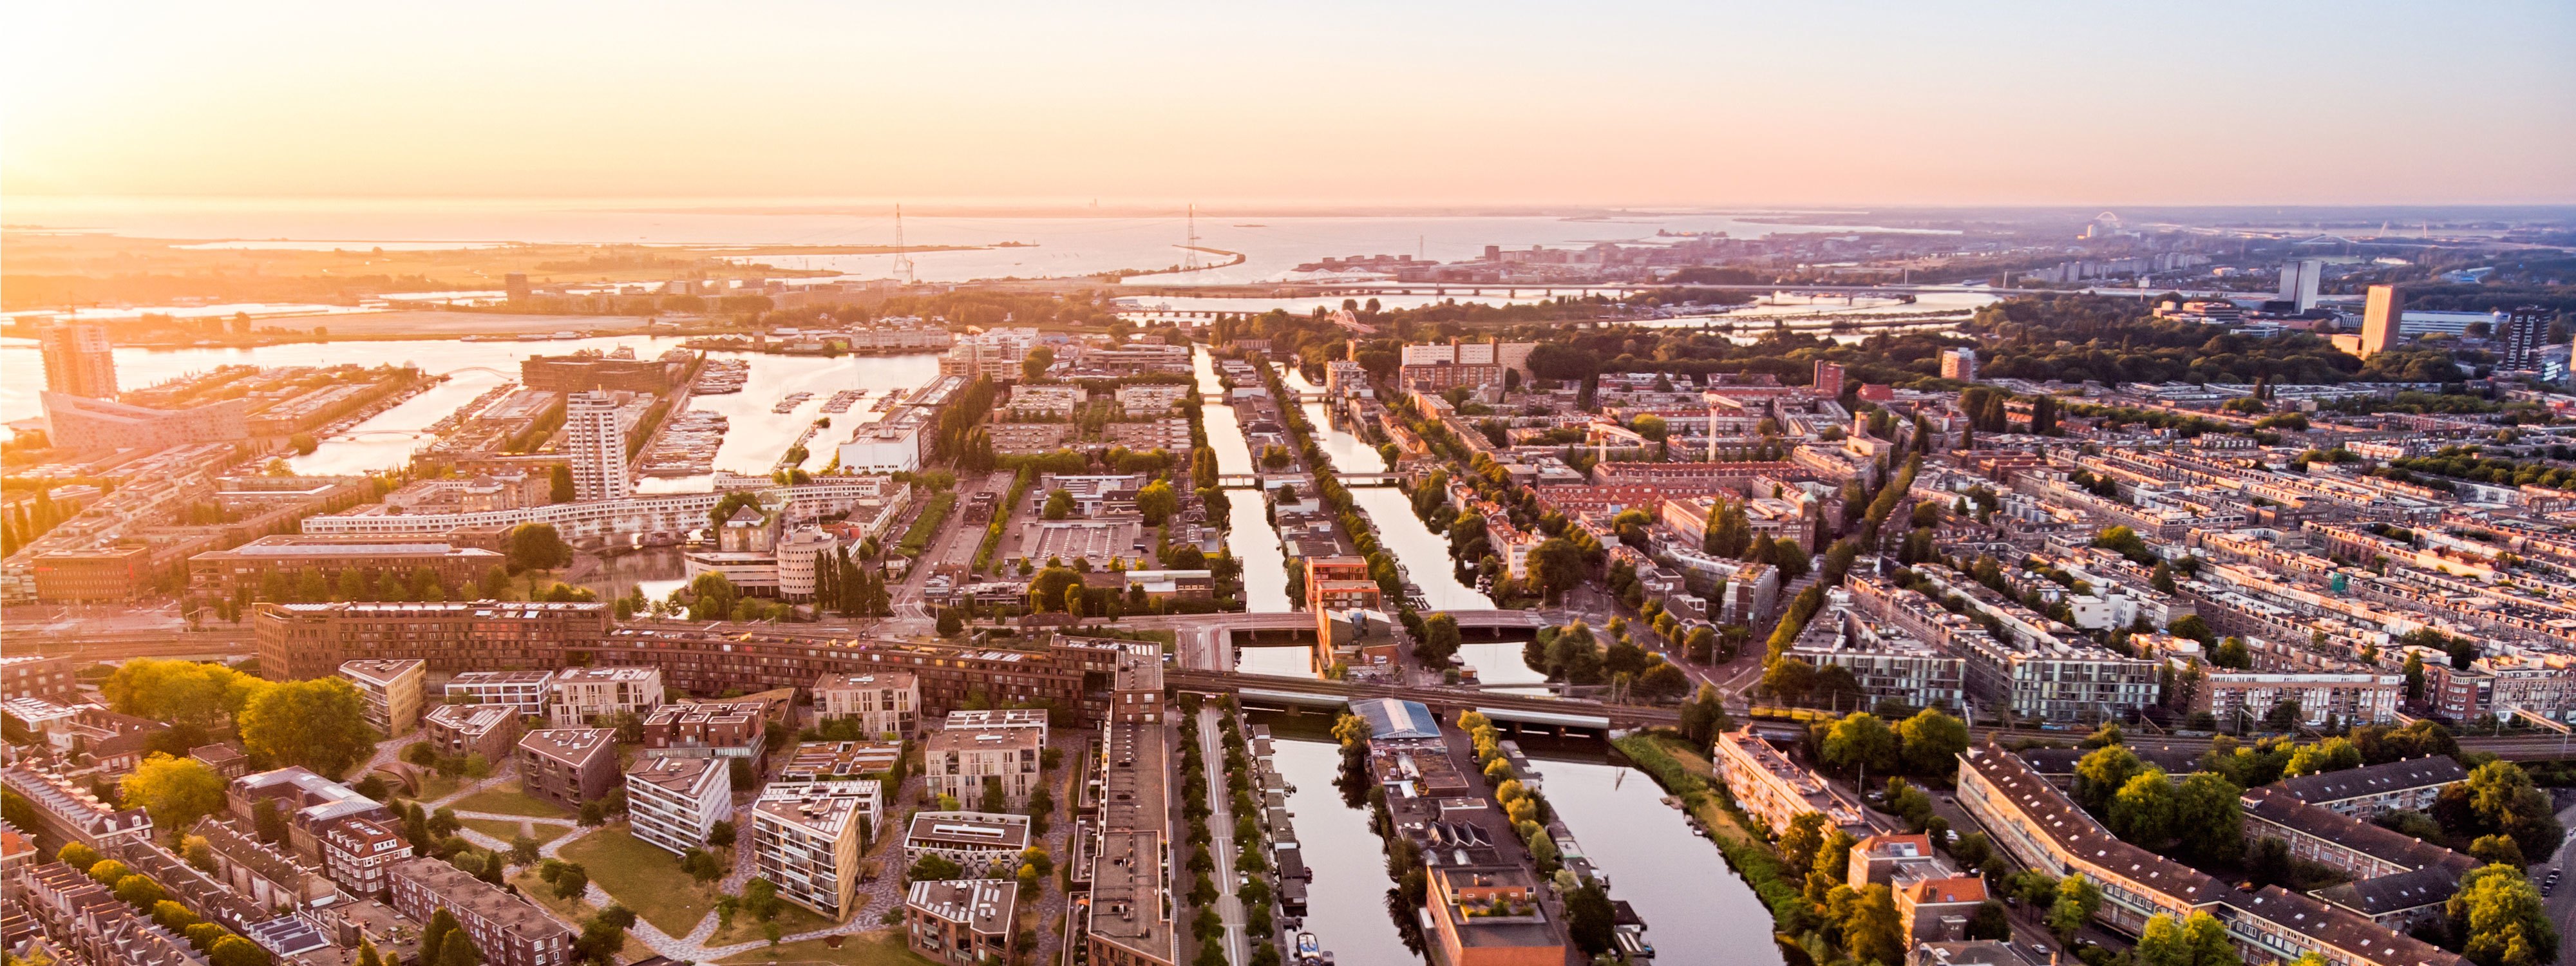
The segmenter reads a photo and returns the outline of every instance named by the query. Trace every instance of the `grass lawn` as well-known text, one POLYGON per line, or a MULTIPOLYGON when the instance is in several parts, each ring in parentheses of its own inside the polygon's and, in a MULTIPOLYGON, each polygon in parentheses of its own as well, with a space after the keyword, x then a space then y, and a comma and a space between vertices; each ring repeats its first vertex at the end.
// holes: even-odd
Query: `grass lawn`
POLYGON ((582 864, 593 881, 618 901, 669 935, 685 936, 714 909, 715 882, 702 887, 680 870, 679 858, 634 838, 627 824, 619 823, 603 827, 563 847, 558 853, 561 860, 582 864))
MULTIPOLYGON (((522 823, 510 821, 468 818, 459 820, 463 826, 477 830, 506 842, 513 840, 522 833, 522 823)), ((532 828, 531 837, 541 846, 567 834, 571 829, 561 826, 538 823, 529 823, 528 827, 532 828)))
MULTIPOLYGON (((783 936, 821 929, 833 925, 832 921, 791 902, 782 902, 783 909, 774 920, 783 936)), ((730 928, 719 928, 705 945, 719 946, 765 939, 765 933, 761 923, 747 913, 738 912, 730 928)), ((862 893, 854 896, 854 902, 870 898, 862 893)))
POLYGON ((434 801, 454 793, 466 784, 463 778, 449 778, 433 773, 423 774, 419 779, 420 793, 417 797, 424 801, 434 801))
POLYGON ((822 939, 812 939, 752 950, 716 961, 724 966, 938 966, 933 962, 910 951, 904 944, 900 930, 884 929, 845 937, 841 949, 827 949, 822 939))
MULTIPOLYGON (((552 886, 539 878, 534 868, 530 868, 510 878, 524 897, 542 906, 555 916, 573 924, 575 930, 599 911, 596 907, 578 896, 568 899, 556 898, 552 886)), ((626 936, 620 951, 620 959, 630 964, 659 955, 650 947, 630 933, 626 936)))
POLYGON ((550 803, 535 799, 522 793, 516 784, 480 791, 454 802, 451 807, 460 812, 474 811, 545 818, 569 818, 571 813, 550 803))

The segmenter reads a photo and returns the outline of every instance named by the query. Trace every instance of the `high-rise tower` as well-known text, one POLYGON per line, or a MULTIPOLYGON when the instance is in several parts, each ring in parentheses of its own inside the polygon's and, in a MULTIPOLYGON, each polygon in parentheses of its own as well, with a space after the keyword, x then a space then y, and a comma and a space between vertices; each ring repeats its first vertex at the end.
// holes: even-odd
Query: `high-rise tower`
POLYGON ((2393 347, 2400 335, 2403 311, 2403 297, 2399 289, 2392 285, 2376 285, 2368 288, 2359 356, 2365 358, 2393 347))
POLYGON ((37 329, 47 390, 88 398, 113 399, 118 393, 114 361, 105 326, 99 324, 58 319, 37 329))
POLYGON ((627 449, 614 395, 596 390, 570 394, 566 403, 566 431, 576 501, 619 499, 632 493, 627 467, 627 449))

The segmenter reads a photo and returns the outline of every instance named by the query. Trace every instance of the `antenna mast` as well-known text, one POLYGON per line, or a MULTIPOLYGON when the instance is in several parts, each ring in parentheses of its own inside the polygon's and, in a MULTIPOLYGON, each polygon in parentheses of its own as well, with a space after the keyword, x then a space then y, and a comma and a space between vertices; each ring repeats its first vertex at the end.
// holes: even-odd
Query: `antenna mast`
POLYGON ((895 225, 897 256, 895 264, 896 271, 906 286, 910 286, 915 283, 914 265, 908 254, 908 249, 904 242, 900 204, 895 205, 895 225))

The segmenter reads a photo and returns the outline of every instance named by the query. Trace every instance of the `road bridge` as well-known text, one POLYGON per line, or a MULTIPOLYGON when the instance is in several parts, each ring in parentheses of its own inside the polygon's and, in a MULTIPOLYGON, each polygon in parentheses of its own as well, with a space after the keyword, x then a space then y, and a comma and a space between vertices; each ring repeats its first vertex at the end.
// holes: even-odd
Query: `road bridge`
POLYGON ((1645 727, 1678 727, 1678 708, 1621 705, 1530 695, 1497 694, 1468 688, 1413 687, 1373 681, 1342 681, 1216 671, 1174 670, 1166 673, 1166 682, 1182 690, 1209 691, 1237 694, 1240 700, 1303 707, 1340 707, 1355 699, 1388 698, 1421 702, 1436 713, 1476 710, 1497 721, 1556 730, 1623 732, 1645 727))

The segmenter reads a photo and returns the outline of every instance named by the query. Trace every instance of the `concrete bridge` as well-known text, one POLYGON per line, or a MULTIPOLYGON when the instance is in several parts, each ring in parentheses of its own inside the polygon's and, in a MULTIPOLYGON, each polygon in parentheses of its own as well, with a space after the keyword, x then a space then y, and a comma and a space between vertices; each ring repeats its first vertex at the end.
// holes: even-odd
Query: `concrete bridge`
POLYGON ((1439 715, 1474 709, 1499 722, 1560 733, 1602 735, 1648 727, 1677 727, 1680 721, 1678 708, 1621 705, 1529 695, 1498 694, 1465 688, 1423 688, 1364 681, 1338 681, 1227 672, 1173 670, 1166 673, 1166 683, 1182 690, 1229 693, 1248 703, 1297 708, 1340 708, 1353 699, 1391 698, 1421 702, 1439 715))

